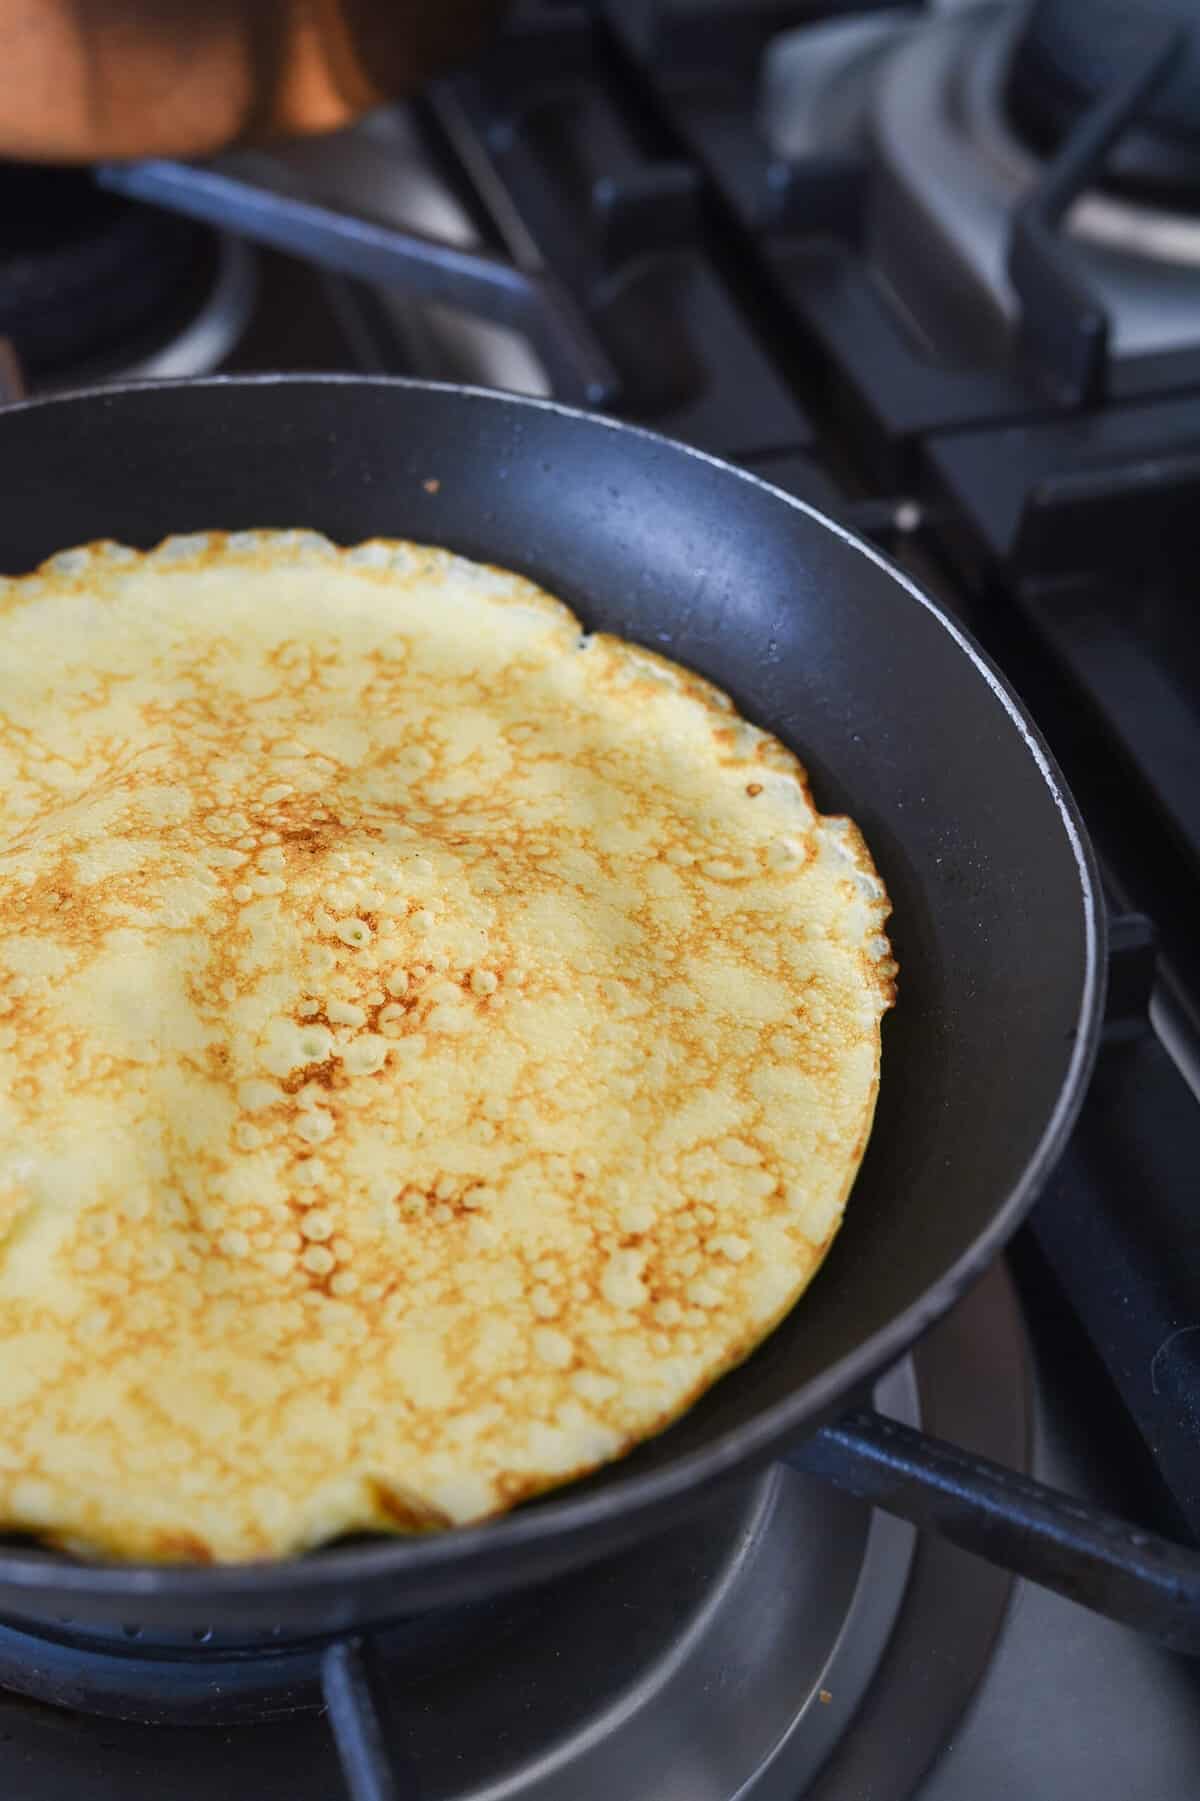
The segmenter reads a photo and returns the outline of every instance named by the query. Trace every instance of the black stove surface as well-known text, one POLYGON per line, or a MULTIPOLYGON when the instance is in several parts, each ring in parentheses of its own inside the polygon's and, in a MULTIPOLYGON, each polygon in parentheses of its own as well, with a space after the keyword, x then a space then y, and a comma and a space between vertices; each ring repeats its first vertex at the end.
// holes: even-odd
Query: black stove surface
MULTIPOLYGON (((1034 1474, 1165 1531, 1200 1538, 1200 1102, 1200 811, 1200 715, 1190 585, 1200 538, 1200 273, 1193 194, 1173 212, 1110 184, 1092 159, 1065 231, 1045 183, 1071 132, 1037 156, 1002 98, 1020 15, 1013 4, 846 7, 814 0, 614 0, 598 9, 544 1, 518 8, 504 39, 478 67, 332 141, 229 164, 256 195, 300 194, 341 212, 546 268, 573 299, 589 345, 616 371, 610 409, 739 461, 875 540, 980 637, 1032 709, 1079 799, 1105 868, 1112 946, 1108 1035, 1078 1130, 1012 1261, 1029 1364, 995 1278, 937 1334, 894 1396, 935 1430, 1021 1463, 1021 1404, 1031 1395, 1034 1474)), ((1179 1801, 1200 1791, 1200 1679, 1194 1667, 1103 1621, 940 1544, 892 1539, 878 1608, 852 1673, 822 1674, 836 1620, 856 1617, 868 1526, 852 1504, 775 1477, 668 1553, 639 1556, 583 1578, 512 1621, 503 1690, 462 1708, 451 1663, 400 1685, 393 1748, 416 1755, 426 1796, 714 1801, 951 1801, 1050 1796, 1179 1801), (562 1668, 592 1644, 596 1693, 555 1685, 563 1596, 574 1605, 562 1668), (764 1647, 754 1582, 771 1569, 790 1603, 764 1647), (819 1572, 794 1537, 829 1548, 819 1572), (671 1691, 667 1672, 687 1666, 693 1686, 671 1691)), ((0 1768, 14 1797, 188 1796, 221 1781, 234 1794, 335 1797, 341 1780, 327 1729, 308 1713, 257 1726, 153 1726, 87 1717, 0 1697, 0 1768)), ((257 302, 223 369, 342 368, 417 373, 547 393, 557 386, 520 336, 461 307, 419 304, 404 288, 271 250, 257 255, 257 302)), ((154 171, 112 176, 154 199, 154 171)), ((0 1663, 25 1652, 0 1632, 0 1663)))

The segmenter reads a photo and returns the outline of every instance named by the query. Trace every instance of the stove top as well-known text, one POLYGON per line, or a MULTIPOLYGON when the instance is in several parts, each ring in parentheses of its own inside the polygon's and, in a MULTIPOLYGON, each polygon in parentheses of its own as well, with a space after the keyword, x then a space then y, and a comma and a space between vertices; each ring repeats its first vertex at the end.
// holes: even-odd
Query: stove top
MULTIPOLYGON (((1200 536, 1200 205, 1169 97, 1200 48, 1184 7, 1177 38, 1129 23, 1123 69, 1077 53, 1084 7, 764 0, 530 0, 480 64, 330 140, 226 157, 200 170, 156 163, 95 172, 125 218, 186 220, 197 275, 149 325, 66 359, 66 376, 336 368, 440 376, 599 405, 740 462, 874 540, 979 636, 1032 709, 1079 798, 1104 866, 1112 945, 1107 1037, 1077 1133, 1014 1253, 885 1384, 882 1408, 1182 1539, 1200 1540, 1200 1231, 1192 1173, 1200 1166, 1200 808, 1195 795, 1200 709, 1188 579, 1200 536)), ((674 1537, 494 1609, 398 1626, 379 1651, 397 1796, 673 1801, 994 1801, 1016 1795, 1191 1798, 1200 1779, 1200 1673, 1187 1661, 795 1474, 774 1470, 674 1537)), ((53 1643, 0 1625, 0 1768, 14 1797, 242 1795, 334 1797, 343 1778, 315 1685, 320 1647, 281 1645, 266 1659, 210 1637, 162 1647, 137 1631, 100 1644, 63 1621, 53 1643)), ((62 385, 63 371, 24 357, 31 387, 62 385)))
MULTIPOLYGON (((864 211, 865 247, 875 268, 935 360, 949 363, 974 354, 1004 356, 1006 340, 1019 320, 1022 303, 1008 268, 1012 215, 1038 181, 1044 162, 1023 138, 1009 104, 1010 74, 1026 20, 1010 3, 973 7, 933 21, 901 13, 800 28, 776 39, 766 55, 760 116, 769 145, 788 163, 835 143, 842 154, 861 158, 873 176, 864 211)), ((1137 199, 1096 186, 1074 201, 1066 227, 1079 268, 1110 315, 1112 353, 1126 362, 1171 350, 1195 350, 1200 339, 1200 216, 1180 201, 1137 199)))

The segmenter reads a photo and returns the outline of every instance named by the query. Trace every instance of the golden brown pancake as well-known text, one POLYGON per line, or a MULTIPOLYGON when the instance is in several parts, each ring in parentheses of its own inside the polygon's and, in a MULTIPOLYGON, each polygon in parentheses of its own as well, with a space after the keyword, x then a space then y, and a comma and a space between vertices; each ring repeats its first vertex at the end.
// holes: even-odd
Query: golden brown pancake
POLYGON ((175 537, 145 556, 108 543, 66 553, 0 591, 0 1524, 120 1558, 239 1560, 294 1552, 351 1529, 412 1530, 478 1520, 615 1457, 664 1426, 767 1334, 808 1285, 835 1232, 870 1129, 891 979, 886 896, 855 826, 816 814, 796 759, 696 676, 620 639, 584 635, 569 610, 522 578, 422 546, 376 541, 344 551, 307 532, 175 537))

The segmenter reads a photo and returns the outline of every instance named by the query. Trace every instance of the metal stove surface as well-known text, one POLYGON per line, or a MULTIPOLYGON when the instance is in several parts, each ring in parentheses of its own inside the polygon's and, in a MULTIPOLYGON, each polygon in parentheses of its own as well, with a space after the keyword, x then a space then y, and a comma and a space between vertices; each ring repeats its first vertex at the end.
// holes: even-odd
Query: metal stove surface
MULTIPOLYGON (((1008 1622, 977 1700, 913 1801, 1099 1801, 1181 1801, 1200 1792, 1200 1667, 1193 1660, 1173 1657, 1136 1635, 1030 1584, 1019 1583, 1008 1622)), ((1023 1316, 1033 1339, 1033 1472, 1048 1483, 1136 1516, 1148 1518, 1152 1504, 1139 1448, 1106 1397, 1106 1388, 1053 1289, 1046 1287, 1029 1242, 1018 1242, 1023 1316)), ((822 1801, 869 1801, 865 1789, 822 1797, 822 1801)))
MULTIPOLYGON (((1019 316, 1020 304, 1006 270, 1012 212, 1038 179, 1041 166, 1009 123, 1003 99, 1004 81, 1025 9, 1007 0, 934 15, 880 12, 796 29, 777 38, 765 58, 761 118, 776 153, 787 158, 837 147, 867 151, 879 176, 868 223, 869 251, 919 327, 928 312, 940 339, 948 322, 960 352, 999 347, 1019 316), (914 256, 914 234, 922 241, 923 255, 914 256)), ((1068 224, 1081 264, 1111 313, 1113 348, 1118 355, 1134 356, 1194 347, 1200 339, 1200 219, 1092 191, 1075 202, 1068 224)))

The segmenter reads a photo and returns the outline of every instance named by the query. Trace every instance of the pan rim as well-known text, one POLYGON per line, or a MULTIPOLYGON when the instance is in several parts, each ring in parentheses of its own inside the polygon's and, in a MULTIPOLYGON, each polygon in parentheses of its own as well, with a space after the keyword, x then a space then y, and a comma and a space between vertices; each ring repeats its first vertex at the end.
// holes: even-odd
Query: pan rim
POLYGON ((718 456, 638 425, 556 401, 454 382, 336 372, 280 373, 127 382, 81 388, 18 400, 0 409, 0 432, 8 415, 140 393, 312 386, 442 393, 509 409, 544 412, 654 443, 744 482, 814 521, 889 576, 951 637, 1006 712, 1053 801, 1077 866, 1084 923, 1083 970, 1073 1046, 1056 1101, 1024 1168, 988 1224, 956 1261, 909 1306, 796 1392, 662 1468, 621 1479, 597 1494, 573 1494, 570 1483, 529 1511, 523 1510, 423 1538, 381 1538, 378 1543, 337 1550, 319 1547, 305 1556, 210 1566, 73 1562, 50 1549, 0 1550, 0 1587, 10 1595, 53 1588, 58 1595, 136 1605, 138 1597, 210 1605, 305 1591, 309 1596, 410 1571, 415 1580, 538 1543, 585 1542, 591 1529, 622 1518, 628 1540, 638 1536, 637 1525, 720 1477, 759 1467, 837 1410, 839 1402, 899 1359, 978 1279, 1024 1220, 1062 1149, 1079 1113, 1099 1046, 1105 993, 1106 935, 1099 865, 1079 810, 1042 735, 996 665, 964 628, 880 551, 816 508, 718 456))

